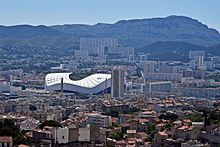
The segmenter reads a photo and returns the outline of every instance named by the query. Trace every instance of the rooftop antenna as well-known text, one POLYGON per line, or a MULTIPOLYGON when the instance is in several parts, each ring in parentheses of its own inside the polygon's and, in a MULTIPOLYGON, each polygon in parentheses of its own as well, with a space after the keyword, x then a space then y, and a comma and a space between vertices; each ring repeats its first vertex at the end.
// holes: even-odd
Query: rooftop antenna
POLYGON ((105 84, 105 89, 104 89, 106 92, 107 88, 107 79, 106 77, 105 84))
POLYGON ((106 92, 107 84, 107 79, 106 77, 104 84, 105 83, 103 92, 103 96, 106 92))
POLYGON ((63 78, 61 78, 61 92, 63 95, 63 78))

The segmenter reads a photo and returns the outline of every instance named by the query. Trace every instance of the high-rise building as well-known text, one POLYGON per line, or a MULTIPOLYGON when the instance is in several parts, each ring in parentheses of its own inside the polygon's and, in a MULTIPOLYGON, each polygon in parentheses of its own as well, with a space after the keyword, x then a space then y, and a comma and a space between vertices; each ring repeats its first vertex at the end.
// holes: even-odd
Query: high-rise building
POLYGON ((158 68, 158 72, 161 73, 179 73, 180 72, 180 68, 177 66, 162 65, 161 65, 159 65, 158 68))
POLYGON ((182 77, 182 73, 148 73, 145 78, 146 80, 151 81, 181 81, 182 77))
POLYGON ((172 83, 171 81, 158 81, 154 82, 147 82, 144 87, 144 93, 147 94, 152 93, 169 92, 171 91, 172 83))
POLYGON ((134 55, 129 55, 128 58, 129 63, 130 62, 134 62, 134 55))
POLYGON ((199 56, 201 56, 205 57, 205 51, 190 51, 189 54, 189 59, 194 59, 199 56))
POLYGON ((75 56, 80 57, 85 57, 83 58, 90 56, 94 56, 105 57, 105 55, 111 54, 115 54, 124 56, 128 57, 130 55, 134 55, 134 48, 132 47, 123 46, 118 43, 118 39, 112 38, 81 38, 80 41, 80 50, 76 50, 75 52, 75 56))
POLYGON ((80 41, 80 51, 84 51, 89 53, 90 54, 96 54, 100 55, 99 54, 103 55, 108 49, 109 48, 118 46, 118 41, 117 39, 109 38, 81 38, 80 41))
POLYGON ((195 59, 197 65, 200 66, 204 65, 204 56, 196 56, 195 59))
POLYGON ((151 73, 155 73, 157 68, 157 62, 153 61, 148 61, 144 62, 144 75, 146 79, 147 74, 151 73))
POLYGON ((113 67, 112 72, 112 76, 110 77, 112 77, 111 96, 114 97, 123 97, 124 95, 124 71, 123 67, 113 67))
POLYGON ((139 60, 140 62, 144 62, 147 61, 147 55, 145 54, 143 55, 139 55, 139 60))

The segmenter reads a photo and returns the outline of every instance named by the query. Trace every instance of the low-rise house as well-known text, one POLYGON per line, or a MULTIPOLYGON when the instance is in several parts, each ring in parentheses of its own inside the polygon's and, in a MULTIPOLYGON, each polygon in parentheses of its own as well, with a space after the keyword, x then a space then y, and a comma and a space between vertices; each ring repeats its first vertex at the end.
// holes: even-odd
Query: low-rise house
POLYGON ((32 136, 33 140, 37 141, 38 142, 42 141, 43 140, 52 140, 53 139, 53 135, 51 131, 36 129, 34 130, 32 130, 30 136, 32 136))
POLYGON ((165 124, 163 123, 158 124, 156 125, 156 129, 157 131, 161 131, 164 130, 165 126, 165 124))
POLYGON ((137 116, 136 115, 128 114, 119 114, 119 120, 118 118, 119 124, 127 123, 125 122, 127 122, 133 119, 137 118, 137 116))
POLYGON ((160 131, 156 133, 154 137, 156 143, 161 143, 166 139, 168 138, 168 134, 164 131, 160 131))
POLYGON ((202 131, 201 134, 201 138, 206 141, 210 143, 212 146, 216 146, 220 144, 220 138, 219 140, 220 136, 220 129, 219 125, 212 125, 214 126, 209 126, 207 129, 207 131, 202 131))
POLYGON ((127 130, 127 132, 126 132, 130 138, 131 137, 135 135, 133 134, 136 134, 136 130, 127 130))
POLYGON ((204 122, 192 122, 192 126, 199 127, 197 128, 203 129, 204 127, 204 122))
POLYGON ((69 127, 61 128, 54 128, 52 131, 54 139, 58 144, 63 145, 67 145, 78 142, 87 142, 87 143, 91 142, 95 142, 101 144, 106 144, 106 129, 104 128, 92 126, 88 126, 81 128, 67 128, 69 127))
POLYGON ((150 122, 146 119, 133 119, 127 122, 131 125, 128 127, 132 130, 137 130, 139 132, 145 132, 147 130, 147 126, 146 123, 150 122))
POLYGON ((94 126, 90 126, 90 140, 93 141, 100 143, 102 143, 106 144, 106 129, 104 128, 94 126))
POLYGON ((88 120, 84 117, 82 116, 78 116, 74 117, 71 117, 61 122, 61 125, 64 127, 73 128, 77 128, 86 127, 87 123, 88 120))
POLYGON ((24 144, 20 144, 20 145, 17 146, 19 147, 31 147, 29 146, 24 144))
POLYGON ((211 147, 210 144, 209 144, 205 143, 207 144, 200 143, 200 142, 196 140, 193 141, 189 140, 191 141, 181 143, 181 147, 211 147))
POLYGON ((144 140, 144 141, 148 139, 149 136, 144 132, 136 132, 138 133, 134 134, 134 137, 144 140))
POLYGON ((20 123, 20 129, 22 130, 29 131, 33 130, 37 128, 39 124, 39 121, 32 118, 25 120, 20 123))
POLYGON ((123 112, 128 110, 129 106, 129 104, 116 100, 107 100, 103 102, 101 108, 103 109, 101 110, 107 113, 111 113, 112 111, 116 111, 123 112))
POLYGON ((13 147, 13 140, 11 136, 0 136, 0 147, 13 147))
POLYGON ((175 128, 175 133, 174 137, 175 136, 174 138, 178 138, 189 139, 199 139, 201 134, 201 129, 193 126, 182 126, 180 127, 176 129, 175 128))
POLYGON ((149 111, 151 110, 147 111, 139 112, 138 116, 144 118, 157 118, 157 113, 154 111, 149 111))
POLYGON ((6 115, 0 115, 0 122, 4 123, 5 120, 9 120, 13 121, 15 125, 18 124, 19 124, 23 121, 29 118, 26 116, 24 116, 19 114, 11 115, 13 114, 8 114, 6 115))
POLYGON ((118 140, 120 141, 116 141, 115 147, 126 147, 126 143, 125 140, 118 140))

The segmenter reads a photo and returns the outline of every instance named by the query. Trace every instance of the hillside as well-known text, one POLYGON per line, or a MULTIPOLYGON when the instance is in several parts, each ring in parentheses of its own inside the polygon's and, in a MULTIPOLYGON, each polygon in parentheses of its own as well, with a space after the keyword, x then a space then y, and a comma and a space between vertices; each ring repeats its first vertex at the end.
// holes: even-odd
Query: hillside
POLYGON ((207 27, 207 26, 196 20, 188 17, 182 16, 168 16, 170 17, 162 18, 142 19, 126 20, 122 20, 117 22, 113 24, 107 24, 101 23, 94 25, 71 25, 51 26, 55 29, 65 33, 72 34, 78 34, 89 35, 97 37, 109 37, 118 38, 122 44, 131 46, 140 47, 159 41, 178 41, 187 42, 200 45, 206 46, 210 46, 215 45, 220 42, 220 36, 219 32, 213 29, 207 27))
POLYGON ((149 53, 151 54, 151 58, 155 59, 166 60, 188 60, 188 55, 190 50, 206 50, 206 47, 201 46, 185 42, 169 41, 160 41, 148 45, 137 50, 141 52, 149 53))
MULTIPOLYGON (((186 52, 189 50, 199 49, 214 46, 213 49, 217 51, 220 47, 218 44, 220 44, 220 36, 219 32, 214 29, 210 28, 198 21, 194 19, 188 17, 182 16, 170 16, 163 18, 140 19, 126 20, 122 20, 112 24, 99 23, 95 25, 75 24, 62 25, 48 26, 33 26, 27 25, 5 26, 0 26, 0 47, 9 46, 14 46, 18 47, 20 46, 42 48, 48 47, 52 49, 60 50, 61 52, 70 49, 77 48, 79 45, 79 39, 82 37, 107 37, 118 38, 120 43, 123 45, 131 46, 135 47, 137 51, 151 52, 156 55, 162 51, 166 50, 167 54, 174 49, 182 52, 186 52)), ((212 48, 209 49, 211 53, 212 48)))

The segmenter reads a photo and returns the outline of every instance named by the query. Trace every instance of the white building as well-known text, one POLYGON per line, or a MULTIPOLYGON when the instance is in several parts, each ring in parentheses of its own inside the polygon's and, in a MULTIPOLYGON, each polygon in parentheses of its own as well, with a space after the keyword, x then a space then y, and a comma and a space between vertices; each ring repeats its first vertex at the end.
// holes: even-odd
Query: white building
POLYGON ((144 87, 144 92, 146 93, 150 93, 165 92, 169 92, 171 91, 172 83, 173 82, 167 81, 160 81, 156 82, 147 82, 144 87))
POLYGON ((172 93, 173 92, 185 97, 191 97, 206 98, 216 98, 214 97, 219 96, 220 90, 219 88, 192 88, 188 87, 190 88, 186 87, 173 87, 172 89, 172 93))
POLYGON ((194 59, 194 61, 196 57, 201 56, 205 57, 205 51, 189 51, 189 59, 194 59))
POLYGON ((204 64, 204 56, 196 56, 195 59, 197 65, 199 66, 203 66, 204 64))
POLYGON ((106 143, 106 132, 105 128, 95 127, 93 127, 88 125, 85 127, 81 128, 72 128, 68 127, 62 128, 54 128, 53 127, 52 132, 55 142, 58 142, 58 144, 66 144, 74 142, 88 142, 92 141, 97 142, 106 143))
POLYGON ((143 66, 144 70, 144 76, 145 78, 147 74, 151 73, 155 73, 157 69, 157 62, 153 61, 145 61, 144 64, 144 68, 143 66))
POLYGON ((64 143, 64 144, 69 142, 69 128, 65 127, 66 128, 59 128, 55 129, 55 136, 54 136, 56 141, 60 144, 64 143))
POLYGON ((134 55, 134 48, 132 47, 127 47, 119 45, 118 40, 119 39, 109 38, 81 38, 80 41, 80 50, 76 50, 75 52, 75 56, 84 57, 92 55, 95 55, 103 58, 106 56, 104 55, 112 54, 116 54, 124 56, 134 55))
POLYGON ((181 73, 148 73, 147 75, 146 73, 145 79, 151 81, 181 81, 181 80, 183 76, 183 74, 181 73))
POLYGON ((0 80, 0 93, 6 92, 10 92, 10 82, 8 82, 4 80, 0 80))
POLYGON ((104 54, 104 52, 108 52, 109 48, 116 47, 118 46, 118 41, 117 39, 109 38, 81 38, 80 41, 80 51, 84 51, 89 53, 90 54, 104 54))
POLYGON ((109 49, 109 53, 112 54, 116 54, 125 56, 134 55, 134 49, 135 48, 131 47, 118 46, 110 48, 109 49))
POLYGON ((108 127, 112 125, 112 120, 111 116, 103 115, 96 113, 90 113, 92 114, 87 114, 88 118, 88 123, 93 126, 106 127, 108 127))
POLYGON ((158 70, 158 72, 163 73, 179 73, 180 71, 180 67, 176 66, 163 65, 159 65, 158 70))
POLYGON ((86 128, 79 128, 79 134, 78 141, 81 141, 86 142, 90 141, 90 128, 88 127, 84 127, 86 128))
POLYGON ((134 55, 129 55, 128 58, 129 63, 130 62, 134 62, 135 60, 134 59, 134 55))
POLYGON ((75 50, 74 53, 75 53, 75 57, 87 57, 89 54, 90 53, 86 50, 75 50))
POLYGON ((139 60, 140 62, 144 62, 147 61, 147 55, 145 54, 143 55, 139 55, 139 60))

